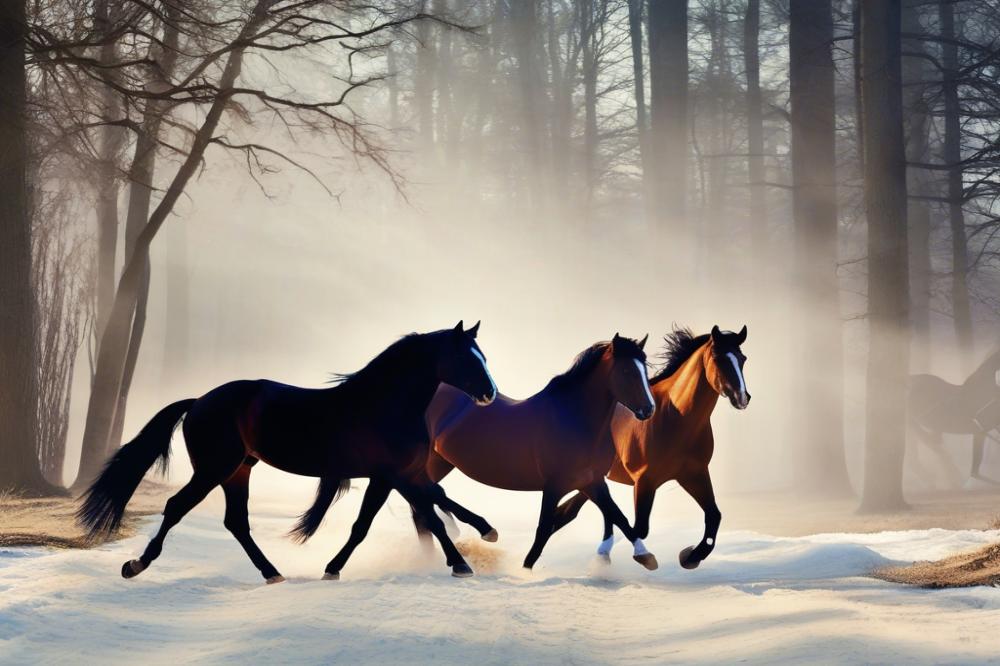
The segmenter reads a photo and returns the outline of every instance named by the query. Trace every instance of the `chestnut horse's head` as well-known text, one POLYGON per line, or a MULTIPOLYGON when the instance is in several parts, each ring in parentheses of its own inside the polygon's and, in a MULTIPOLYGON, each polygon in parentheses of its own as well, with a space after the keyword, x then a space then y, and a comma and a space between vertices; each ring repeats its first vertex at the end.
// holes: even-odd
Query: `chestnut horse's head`
POLYGON ((475 340, 479 327, 479 322, 467 330, 463 330, 463 323, 461 320, 455 328, 447 332, 442 343, 444 347, 439 351, 437 372, 440 380, 457 388, 469 395, 478 405, 489 405, 497 396, 497 388, 486 365, 485 357, 475 340))
POLYGON ((717 325, 713 327, 710 337, 710 353, 706 355, 706 377, 717 392, 728 398, 733 407, 741 410, 747 407, 751 397, 748 391, 743 370, 746 359, 740 348, 747 338, 747 327, 744 325, 740 332, 721 331, 717 325))
POLYGON ((617 332, 612 340, 611 349, 613 363, 611 373, 611 390, 616 400, 631 411, 638 420, 645 420, 651 417, 655 409, 655 403, 650 389, 646 366, 646 355, 643 351, 648 335, 640 341, 620 336, 617 332))

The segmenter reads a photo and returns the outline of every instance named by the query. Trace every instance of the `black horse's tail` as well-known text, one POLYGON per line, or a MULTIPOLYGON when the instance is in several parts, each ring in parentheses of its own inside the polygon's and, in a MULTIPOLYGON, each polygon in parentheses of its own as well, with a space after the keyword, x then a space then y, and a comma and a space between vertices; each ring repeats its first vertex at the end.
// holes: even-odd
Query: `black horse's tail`
POLYGON ((120 525, 127 504, 147 471, 160 459, 160 473, 165 472, 169 459, 169 451, 171 436, 181 418, 190 408, 196 399, 185 399, 166 406, 148 422, 134 439, 120 448, 109 461, 100 475, 83 496, 83 502, 76 514, 77 522, 87 529, 89 538, 105 537, 114 533, 120 525))
POLYGON ((288 535, 296 542, 303 543, 311 537, 319 528, 327 511, 350 487, 350 479, 340 479, 332 477, 321 477, 313 505, 302 514, 288 535))

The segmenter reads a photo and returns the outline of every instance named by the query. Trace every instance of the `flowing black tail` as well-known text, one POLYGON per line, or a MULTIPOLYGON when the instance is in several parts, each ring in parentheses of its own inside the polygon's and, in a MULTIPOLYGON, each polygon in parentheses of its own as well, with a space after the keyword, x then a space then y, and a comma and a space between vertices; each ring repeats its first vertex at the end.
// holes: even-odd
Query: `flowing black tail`
POLYGON ((289 533, 289 537, 299 543, 303 543, 311 537, 319 528, 327 511, 333 503, 350 489, 350 479, 340 479, 329 477, 321 477, 315 500, 312 506, 301 515, 295 525, 289 533))
POLYGON ((185 399, 166 406, 148 422, 134 439, 120 448, 106 465, 102 473, 84 494, 82 504, 76 514, 77 522, 86 528, 90 539, 109 536, 117 530, 121 522, 127 504, 147 471, 160 459, 160 473, 165 473, 169 459, 169 451, 171 436, 181 418, 190 408, 196 399, 185 399))

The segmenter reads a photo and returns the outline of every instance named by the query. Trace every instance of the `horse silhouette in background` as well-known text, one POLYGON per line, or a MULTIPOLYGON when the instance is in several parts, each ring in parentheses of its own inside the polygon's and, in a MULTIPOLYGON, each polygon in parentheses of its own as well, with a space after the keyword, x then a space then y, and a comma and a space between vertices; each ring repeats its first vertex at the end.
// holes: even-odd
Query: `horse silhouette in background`
POLYGON ((912 375, 909 380, 908 410, 910 425, 921 441, 937 455, 948 469, 957 471, 942 446, 943 434, 972 435, 973 450, 970 474, 972 478, 999 485, 998 481, 984 477, 980 471, 987 437, 997 439, 995 433, 1000 427, 1000 349, 991 355, 960 385, 952 384, 934 375, 924 374, 912 375))

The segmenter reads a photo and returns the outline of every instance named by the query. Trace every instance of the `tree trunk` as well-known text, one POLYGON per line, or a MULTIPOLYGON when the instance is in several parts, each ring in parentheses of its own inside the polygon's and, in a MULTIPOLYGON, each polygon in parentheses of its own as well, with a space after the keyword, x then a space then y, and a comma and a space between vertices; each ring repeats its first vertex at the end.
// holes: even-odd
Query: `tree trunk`
MULTIPOLYGON (((243 48, 235 48, 229 55, 218 85, 219 90, 194 138, 189 152, 136 241, 135 249, 126 264, 120 280, 110 318, 100 340, 83 437, 80 469, 74 488, 80 488, 89 484, 97 474, 102 466, 113 426, 115 410, 127 356, 133 316, 140 295, 150 244, 198 167, 218 125, 229 100, 229 93, 241 71, 243 48)), ((265 0, 259 0, 257 7, 238 38, 237 44, 253 32, 266 15, 261 9, 265 0)))
POLYGON ((538 215, 544 208, 544 184, 540 176, 543 172, 541 151, 544 120, 540 104, 544 93, 541 78, 539 57, 537 49, 538 39, 538 23, 537 0, 511 0, 511 26, 520 111, 520 135, 523 181, 528 199, 523 202, 529 215, 538 215))
MULTIPOLYGON (((908 203, 908 220, 910 245, 911 341, 910 372, 917 373, 927 372, 930 366, 930 317, 931 261, 930 246, 931 214, 928 202, 916 199, 908 203)), ((906 125, 906 152, 908 162, 926 162, 930 127, 929 112, 925 99, 926 86, 921 84, 932 78, 927 59, 919 56, 924 53, 923 40, 912 39, 905 42, 906 51, 915 55, 903 58, 902 63, 906 125)), ((907 0, 902 9, 903 33, 918 35, 921 31, 918 0, 907 0)), ((907 190, 915 194, 928 194, 926 175, 918 168, 907 168, 907 190)))
POLYGON ((36 367, 37 347, 34 300, 31 278, 31 244, 29 195, 27 178, 28 166, 25 54, 26 19, 24 1, 8 0, 0 4, 0 304, 0 439, 0 489, 12 489, 33 494, 49 492, 52 488, 44 479, 40 469, 37 448, 37 427, 38 393, 36 367))
POLYGON ((648 148, 648 126, 645 96, 642 19, 643 11, 643 0, 628 0, 629 35, 633 68, 633 93, 636 109, 636 131, 642 175, 642 194, 644 202, 648 200, 651 191, 649 179, 648 148))
POLYGON ((949 0, 945 0, 938 5, 942 41, 941 50, 941 63, 943 70, 944 124, 944 161, 948 168, 948 211, 952 243, 952 288, 951 292, 955 335, 965 370, 971 369, 973 348, 971 309, 968 284, 969 260, 963 207, 964 203, 963 168, 961 164, 961 123, 958 90, 959 70, 954 19, 954 3, 949 0))
POLYGON ((578 9, 580 16, 580 37, 582 44, 584 107, 584 175, 583 179, 584 199, 584 207, 582 213, 584 219, 591 217, 594 195, 598 180, 597 165, 598 136, 597 117, 597 87, 598 67, 596 49, 596 11, 593 0, 579 0, 578 9))
POLYGON ((657 237, 664 243, 671 231, 681 230, 685 226, 687 185, 688 129, 688 13, 687 0, 647 0, 650 74, 650 127, 649 138, 651 177, 655 194, 651 199, 650 220, 655 221, 657 237))
POLYGON ((803 488, 823 494, 845 494, 850 492, 844 453, 843 428, 843 372, 842 325, 839 301, 837 229, 834 68, 832 56, 833 20, 830 0, 791 0, 789 38, 793 203, 795 253, 793 278, 799 312, 803 315, 796 327, 798 366, 810 370, 799 373, 793 390, 797 396, 810 396, 799 406, 794 441, 799 454, 797 479, 803 488))
POLYGON ((746 100, 747 135, 748 141, 748 181, 750 193, 749 214, 753 248, 756 259, 755 265, 760 271, 765 267, 769 248, 766 197, 762 97, 760 83, 759 30, 760 32, 760 0, 748 0, 744 23, 743 54, 747 85, 746 100))
POLYGON ((861 509, 867 511, 891 511, 905 507, 902 490, 902 474, 905 445, 905 393, 908 359, 908 266, 906 176, 903 131, 901 73, 901 0, 865 0, 862 4, 862 93, 865 134, 865 165, 864 180, 865 206, 868 228, 868 299, 869 349, 866 388, 866 437, 864 482, 861 509))
MULTIPOLYGON (((414 94, 417 117, 418 147, 424 156, 431 155, 434 147, 434 116, 433 89, 435 78, 435 56, 432 32, 430 20, 425 19, 417 21, 417 58, 414 88, 414 94)), ((421 0, 419 10, 422 13, 426 12, 426 0, 421 0)))

